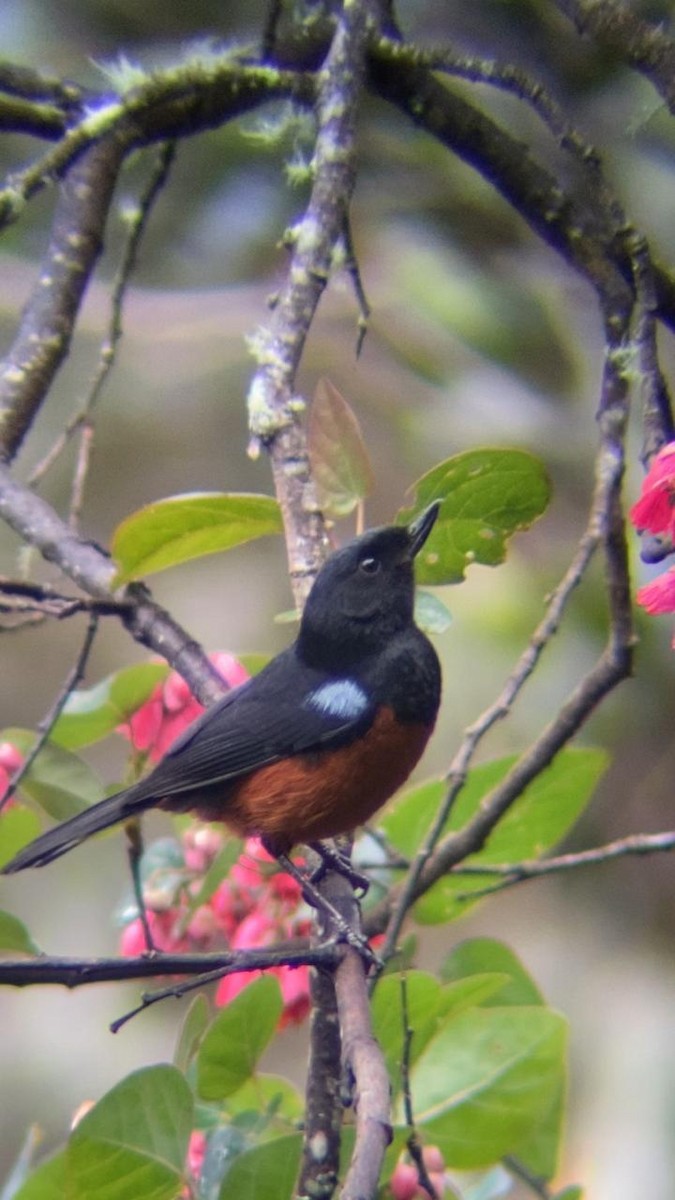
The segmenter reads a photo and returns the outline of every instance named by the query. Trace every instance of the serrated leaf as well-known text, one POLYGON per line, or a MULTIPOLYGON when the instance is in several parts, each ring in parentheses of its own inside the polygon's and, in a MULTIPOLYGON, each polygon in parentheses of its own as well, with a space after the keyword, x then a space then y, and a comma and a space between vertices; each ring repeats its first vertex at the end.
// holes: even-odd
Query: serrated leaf
POLYGON ((297 1175, 302 1145, 301 1134, 291 1134, 262 1144, 244 1152, 236 1157, 223 1182, 219 1200, 240 1200, 244 1197, 263 1197, 267 1200, 290 1200, 297 1175))
POLYGON ((337 518, 347 516, 373 488, 373 473, 368 453, 356 415, 346 400, 328 379, 321 379, 317 386, 310 410, 307 432, 308 450, 320 506, 324 513, 337 518))
POLYGON ((52 731, 51 740, 63 747, 71 750, 78 749, 102 739, 112 733, 148 700, 157 686, 167 677, 170 669, 166 663, 142 663, 124 668, 110 675, 91 688, 78 690, 72 693, 52 731))
POLYGON ((22 806, 16 805, 5 810, 0 816, 0 868, 8 862, 25 846, 29 844, 40 833, 40 822, 36 813, 22 806))
MULTIPOLYGON (((566 1024, 562 1017, 546 1008, 472 1008, 452 1017, 432 1039, 411 1071, 411 1091, 416 1122, 428 1140, 438 1144, 448 1165, 465 1170, 489 1165, 515 1150, 537 1125, 559 1089, 565 1070, 566 1024)), ((403 1125, 405 1116, 400 1108, 395 1117, 403 1125)))
MULTIPOLYGON (((65 749, 48 741, 41 749, 35 761, 21 781, 21 791, 37 803, 55 820, 62 822, 105 797, 103 785, 93 769, 79 757, 65 749)), ((12 728, 4 731, 1 737, 17 747, 24 756, 28 754, 35 742, 37 735, 31 730, 12 728)))
POLYGON ((260 1056, 275 1032, 283 1007, 278 980, 268 975, 253 981, 236 996, 234 1000, 221 1010, 202 1040, 197 1061, 197 1093, 203 1100, 222 1100, 242 1086, 254 1071, 260 1056))
POLYGON ((146 576, 201 556, 222 552, 259 537, 282 532, 282 519, 277 501, 265 495, 213 493, 204 492, 170 497, 145 506, 129 516, 116 528, 112 540, 112 553, 118 565, 116 585, 146 576))
POLYGON ((12 954, 19 953, 33 956, 41 954, 40 948, 36 945, 27 929, 20 920, 8 912, 0 911, 0 956, 8 952, 12 954))
POLYGON ((413 517, 435 500, 440 499, 443 503, 432 532, 416 559, 416 581, 424 586, 461 582, 468 564, 496 565, 504 561, 508 538, 518 531, 528 528, 546 510, 550 497, 550 483, 540 460, 524 451, 507 449, 479 449, 460 454, 437 465, 415 484, 415 505, 396 514, 396 523, 409 524, 413 517))

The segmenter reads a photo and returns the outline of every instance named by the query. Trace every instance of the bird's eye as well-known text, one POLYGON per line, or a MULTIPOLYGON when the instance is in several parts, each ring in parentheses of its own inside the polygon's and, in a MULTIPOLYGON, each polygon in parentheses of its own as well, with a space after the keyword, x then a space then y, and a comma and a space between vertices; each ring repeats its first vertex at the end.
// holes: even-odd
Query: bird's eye
POLYGON ((381 570, 381 561, 375 558, 369 557, 360 561, 359 566, 360 570, 367 575, 375 575, 381 570))

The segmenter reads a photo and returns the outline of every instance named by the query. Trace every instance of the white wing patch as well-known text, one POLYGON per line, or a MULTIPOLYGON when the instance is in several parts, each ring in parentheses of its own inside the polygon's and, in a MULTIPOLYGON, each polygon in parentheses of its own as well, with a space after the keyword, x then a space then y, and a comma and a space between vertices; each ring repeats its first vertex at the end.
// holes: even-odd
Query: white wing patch
POLYGON ((332 717, 347 719, 355 719, 365 712, 368 706, 368 699, 365 693, 358 683, 350 679, 340 679, 323 684, 308 696, 306 703, 318 711, 332 717))

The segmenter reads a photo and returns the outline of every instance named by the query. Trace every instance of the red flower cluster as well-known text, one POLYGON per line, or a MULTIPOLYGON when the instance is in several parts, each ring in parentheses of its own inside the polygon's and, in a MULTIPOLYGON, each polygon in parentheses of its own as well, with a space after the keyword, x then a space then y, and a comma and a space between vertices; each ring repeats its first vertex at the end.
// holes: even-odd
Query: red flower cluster
MULTIPOLYGON (((154 889, 152 879, 145 886, 148 920, 156 949, 171 953, 205 952, 225 947, 234 950, 261 948, 289 938, 308 936, 311 925, 298 884, 292 877, 273 869, 274 862, 256 839, 248 839, 243 854, 210 898, 194 910, 191 902, 192 896, 200 889, 203 876, 222 847, 225 835, 212 827, 195 823, 182 836, 185 870, 182 875, 172 867, 171 872, 176 879, 174 894, 169 898, 163 888, 154 889)), ((309 974, 307 966, 292 968, 281 966, 272 971, 279 979, 284 1005, 279 1027, 302 1022, 309 1012, 309 974)), ((260 972, 254 971, 225 976, 220 982, 214 998, 218 1007, 229 1003, 260 972)), ((137 956, 146 950, 144 933, 140 918, 136 916, 124 929, 119 948, 125 956, 137 956)))
MULTIPOLYGON (((164 682, 155 688, 150 698, 119 728, 119 732, 127 736, 136 750, 144 753, 153 764, 160 760, 180 733, 203 712, 204 708, 194 696, 187 682, 177 672, 172 671, 164 682)), ((230 688, 237 687, 249 678, 249 674, 235 656, 226 652, 216 652, 208 657, 230 688)))
MULTIPOLYGON (((653 459, 643 482, 640 497, 630 512, 631 521, 640 532, 646 531, 663 538, 669 544, 675 544, 675 441, 664 446, 653 459)), ((675 612, 675 567, 638 590, 637 602, 651 614, 675 612)))
MULTIPOLYGON (((23 762, 23 756, 14 745, 8 742, 0 742, 0 801, 2 801, 8 789, 11 779, 23 762)), ((12 803, 11 799, 5 807, 8 808, 12 803)))

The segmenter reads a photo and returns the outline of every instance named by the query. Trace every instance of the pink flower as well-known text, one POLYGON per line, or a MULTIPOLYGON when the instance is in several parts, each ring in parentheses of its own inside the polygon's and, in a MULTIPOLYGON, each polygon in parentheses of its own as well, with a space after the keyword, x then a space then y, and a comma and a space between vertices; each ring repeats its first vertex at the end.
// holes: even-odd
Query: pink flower
POLYGON ((671 568, 667 572, 638 590, 637 595, 637 601, 649 614, 663 614, 675 611, 675 568, 671 568))
MULTIPOLYGON (((394 1200, 429 1200, 430 1192, 421 1184, 417 1168, 413 1163, 401 1158, 393 1171, 389 1186, 394 1200)), ((447 1189, 444 1160, 440 1149, 435 1146, 423 1147, 422 1154, 424 1164, 437 1197, 442 1197, 447 1189)))
MULTIPOLYGON (((155 948, 161 951, 176 953, 188 952, 194 949, 188 937, 177 932, 177 914, 174 908, 162 912, 146 911, 149 926, 155 948)), ((121 936, 120 951, 123 956, 134 957, 144 953, 147 949, 145 935, 140 917, 137 917, 125 926, 121 936)))
MULTIPOLYGON (((150 761, 154 763, 160 760, 174 741, 205 709, 196 699, 185 680, 173 670, 163 683, 157 686, 150 697, 119 729, 132 743, 136 750, 147 754, 150 761)), ((235 656, 226 652, 216 652, 210 656, 210 660, 228 685, 232 688, 238 686, 249 678, 249 674, 235 656)))
POLYGON ((206 1149, 206 1134, 200 1131, 196 1130, 191 1133, 187 1154, 187 1167, 194 1181, 198 1181, 201 1175, 206 1149))
POLYGON ((666 445, 654 456, 648 472, 643 481, 640 497, 630 512, 631 521, 638 530, 647 530, 655 534, 675 535, 675 441, 666 445))
MULTIPOLYGON (((0 742, 0 800, 1 802, 7 791, 11 780, 16 771, 20 768, 24 760, 22 755, 15 746, 8 742, 0 742)), ((6 809, 12 804, 11 799, 5 807, 6 809)))

